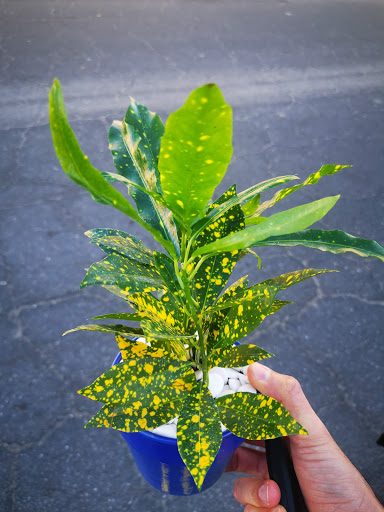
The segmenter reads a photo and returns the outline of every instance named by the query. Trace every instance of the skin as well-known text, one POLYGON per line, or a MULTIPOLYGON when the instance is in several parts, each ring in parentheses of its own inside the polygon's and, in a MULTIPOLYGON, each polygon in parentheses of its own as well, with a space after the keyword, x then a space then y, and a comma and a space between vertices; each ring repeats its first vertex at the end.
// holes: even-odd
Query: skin
MULTIPOLYGON (((298 381, 293 377, 280 374, 258 363, 254 363, 248 367, 248 377, 252 385, 262 393, 281 402, 291 415, 308 430, 309 436, 293 435, 288 438, 291 454, 295 469, 309 512, 384 512, 383 508, 376 498, 368 484, 337 445, 322 422, 313 410, 305 396, 298 381)), ((241 446, 233 455, 226 470, 240 472, 252 476, 238 479, 235 483, 233 491, 235 499, 245 506, 244 512, 286 512, 284 507, 278 505, 280 500, 280 490, 277 484, 269 478, 265 454, 241 446)), ((263 446, 263 442, 249 441, 253 445, 263 446)))

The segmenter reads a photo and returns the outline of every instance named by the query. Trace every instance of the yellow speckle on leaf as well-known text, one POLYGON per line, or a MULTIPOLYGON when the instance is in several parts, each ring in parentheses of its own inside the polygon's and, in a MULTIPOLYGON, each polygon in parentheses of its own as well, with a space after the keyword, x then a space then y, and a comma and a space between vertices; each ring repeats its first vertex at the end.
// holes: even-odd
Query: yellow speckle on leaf
POLYGON ((197 415, 193 415, 191 419, 193 421, 191 422, 198 423, 199 421, 199 416, 197 415))

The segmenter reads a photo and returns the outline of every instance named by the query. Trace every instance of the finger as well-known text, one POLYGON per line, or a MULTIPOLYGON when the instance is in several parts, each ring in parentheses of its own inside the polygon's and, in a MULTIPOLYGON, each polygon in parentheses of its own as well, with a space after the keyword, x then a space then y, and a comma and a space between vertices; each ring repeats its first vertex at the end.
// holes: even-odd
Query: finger
POLYGON ((257 478, 245 478, 237 479, 234 485, 233 493, 236 500, 243 505, 252 505, 256 507, 263 507, 272 509, 274 507, 278 505, 281 496, 279 487, 278 487, 277 483, 271 480, 261 480, 257 478))
POLYGON ((254 477, 257 477, 264 480, 268 477, 267 463, 265 454, 257 452, 254 450, 243 447, 239 447, 233 454, 226 469, 227 472, 238 472, 247 474, 254 477))
POLYGON ((276 508, 275 506, 272 510, 270 507, 264 508, 266 507, 255 507, 252 505, 247 505, 244 510, 244 512, 286 512, 286 510, 283 506, 279 505, 276 508))
MULTIPOLYGON (((262 393, 275 399, 282 403, 291 415, 308 431, 312 438, 315 437, 320 441, 328 440, 330 436, 327 430, 312 408, 304 394, 298 381, 293 377, 286 375, 280 374, 258 363, 252 363, 248 369, 248 377, 252 386, 262 393)), ((305 436, 294 436, 303 438, 305 436)))

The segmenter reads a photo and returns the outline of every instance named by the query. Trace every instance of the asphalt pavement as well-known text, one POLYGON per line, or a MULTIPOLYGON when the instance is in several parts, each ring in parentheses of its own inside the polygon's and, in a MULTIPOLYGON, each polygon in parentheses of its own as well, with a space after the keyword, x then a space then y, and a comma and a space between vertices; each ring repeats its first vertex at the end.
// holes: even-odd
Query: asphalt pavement
MULTIPOLYGON (((284 209, 329 195, 342 194, 336 206, 317 226, 326 229, 337 228, 384 245, 383 191, 384 187, 384 5, 381 1, 329 0, 222 0, 107 0, 10 0, 1 2, 0 37, 1 222, 0 291, 1 353, 0 364, 0 510, 16 512, 115 511, 234 512, 244 510, 231 495, 236 475, 227 475, 203 494, 187 498, 167 496, 151 488, 139 475, 126 444, 117 431, 82 428, 99 406, 75 393, 107 369, 117 351, 113 337, 99 333, 75 333, 62 338, 62 333, 96 315, 120 311, 120 301, 97 286, 78 291, 86 267, 104 256, 98 248, 90 245, 83 232, 96 227, 118 228, 143 238, 144 242, 154 248, 151 238, 121 213, 97 203, 63 174, 54 153, 48 124, 47 95, 54 76, 61 80, 69 117, 83 149, 97 169, 113 171, 106 131, 114 119, 122 119, 131 96, 166 120, 194 88, 209 82, 217 82, 234 113, 234 157, 219 192, 237 181, 239 191, 272 176, 295 173, 303 179, 327 162, 354 166, 286 198, 284 209)), ((384 501, 384 447, 375 443, 384 430, 383 397, 383 262, 350 254, 337 255, 301 248, 269 248, 260 249, 263 271, 252 258, 241 261, 234 277, 248 274, 251 283, 290 271, 309 267, 335 269, 341 272, 322 275, 292 288, 279 297, 296 303, 265 321, 248 339, 277 355, 269 364, 276 370, 298 377, 316 412, 380 499, 384 501)))

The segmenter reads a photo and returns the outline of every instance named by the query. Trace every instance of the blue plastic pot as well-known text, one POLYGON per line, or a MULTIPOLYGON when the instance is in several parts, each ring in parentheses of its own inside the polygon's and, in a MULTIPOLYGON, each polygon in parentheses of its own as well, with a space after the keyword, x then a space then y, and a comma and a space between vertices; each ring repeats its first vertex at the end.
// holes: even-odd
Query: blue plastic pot
MULTIPOLYGON (((180 457, 177 447, 177 440, 154 434, 150 432, 128 433, 120 432, 128 444, 137 466, 144 478, 155 488, 165 493, 173 495, 191 495, 199 492, 189 471, 180 457)), ((244 439, 238 437, 226 430, 223 434, 221 447, 214 461, 205 478, 202 491, 206 490, 216 482, 224 472, 233 452, 243 443, 244 439)), ((112 364, 117 364, 121 359, 120 352, 112 364)))

